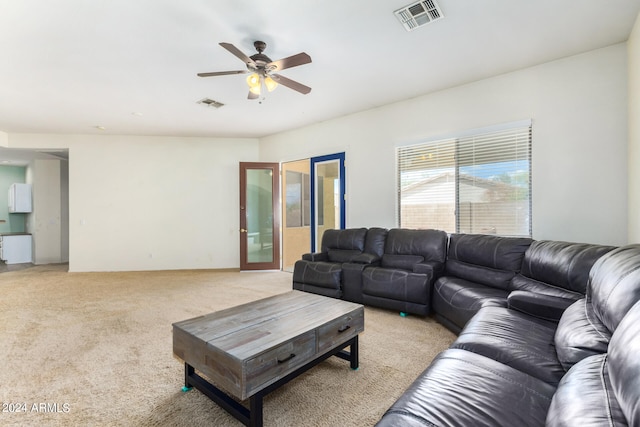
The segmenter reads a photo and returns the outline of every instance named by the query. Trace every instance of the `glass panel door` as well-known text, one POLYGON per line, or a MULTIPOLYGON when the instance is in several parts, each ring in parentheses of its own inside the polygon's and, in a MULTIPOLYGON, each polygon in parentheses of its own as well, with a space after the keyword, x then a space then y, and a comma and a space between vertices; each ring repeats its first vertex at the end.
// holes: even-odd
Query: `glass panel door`
POLYGON ((279 165, 271 163, 240 163, 240 184, 241 188, 240 201, 240 270, 280 269, 280 257, 279 240, 280 236, 279 205, 279 165))
POLYGON ((330 155, 312 158, 311 163, 312 174, 311 179, 311 185, 313 194, 312 201, 312 246, 314 251, 319 251, 323 232, 328 229, 345 229, 345 168, 344 164, 345 152, 330 155))

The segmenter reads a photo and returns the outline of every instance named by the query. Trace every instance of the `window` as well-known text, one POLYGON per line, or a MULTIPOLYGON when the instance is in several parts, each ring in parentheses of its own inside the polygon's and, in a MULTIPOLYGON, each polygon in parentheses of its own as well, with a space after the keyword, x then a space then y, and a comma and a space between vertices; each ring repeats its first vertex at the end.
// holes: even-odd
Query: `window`
POLYGON ((503 130, 482 132, 410 146, 397 148, 398 176, 398 199, 400 226, 407 228, 427 228, 443 230, 449 232, 491 234, 510 236, 531 236, 531 124, 519 123, 503 130))

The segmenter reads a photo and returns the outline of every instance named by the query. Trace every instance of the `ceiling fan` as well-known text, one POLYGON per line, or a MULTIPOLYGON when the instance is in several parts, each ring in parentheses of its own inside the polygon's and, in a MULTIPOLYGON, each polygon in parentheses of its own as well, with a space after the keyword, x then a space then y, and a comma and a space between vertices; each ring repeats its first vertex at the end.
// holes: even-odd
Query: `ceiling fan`
POLYGON ((223 42, 218 44, 246 63, 247 70, 242 70, 198 73, 198 77, 206 77, 226 75, 251 73, 247 78, 247 83, 249 86, 249 92, 248 99, 257 99, 260 95, 264 83, 268 91, 274 90, 279 83, 302 94, 308 94, 311 90, 311 88, 300 83, 275 73, 282 70, 305 64, 312 62, 310 56, 304 52, 281 59, 273 61, 262 52, 266 49, 266 43, 262 41, 255 41, 254 46, 258 53, 251 56, 245 54, 232 44, 223 42))

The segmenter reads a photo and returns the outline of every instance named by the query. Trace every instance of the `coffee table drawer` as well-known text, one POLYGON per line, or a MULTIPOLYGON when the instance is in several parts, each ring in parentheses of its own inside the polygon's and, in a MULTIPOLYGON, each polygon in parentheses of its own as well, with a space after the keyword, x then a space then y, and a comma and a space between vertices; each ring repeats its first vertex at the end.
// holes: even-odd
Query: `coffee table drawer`
POLYGON ((341 344, 357 335, 364 330, 364 309, 361 307, 346 315, 344 315, 318 328, 318 351, 321 352, 328 350, 341 344))
POLYGON ((316 353, 316 338, 315 331, 310 331, 302 335, 269 350, 264 353, 246 361, 246 384, 245 395, 250 395, 278 380, 284 376, 310 361, 316 353))

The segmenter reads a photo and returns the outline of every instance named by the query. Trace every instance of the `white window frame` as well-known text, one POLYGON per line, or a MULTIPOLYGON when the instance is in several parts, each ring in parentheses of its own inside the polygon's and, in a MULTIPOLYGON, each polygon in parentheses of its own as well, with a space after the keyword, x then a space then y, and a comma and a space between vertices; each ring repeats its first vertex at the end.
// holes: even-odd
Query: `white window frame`
MULTIPOLYGON (((396 185, 397 193, 396 202, 397 224, 401 227, 418 228, 439 228, 451 233, 470 232, 478 234, 497 234, 507 236, 518 236, 531 237, 532 233, 532 120, 522 120, 514 122, 478 129, 474 129, 396 147, 396 185), (401 188, 401 173, 409 171, 410 165, 404 170, 401 160, 405 165, 410 161, 418 171, 426 151, 437 147, 441 149, 435 163, 425 163, 424 173, 430 170, 451 170, 448 184, 443 176, 442 187, 455 185, 454 195, 444 190, 451 201, 452 217, 447 214, 441 217, 449 220, 435 222, 444 226, 434 227, 433 223, 423 227, 419 226, 419 218, 412 223, 403 220, 403 194, 407 202, 413 197, 436 197, 432 194, 426 195, 421 194, 411 195, 409 187, 401 188), (529 182, 518 185, 512 184, 505 190, 524 191, 528 198, 516 197, 515 201, 506 201, 502 204, 491 202, 473 202, 473 187, 484 185, 498 185, 497 175, 487 180, 475 177, 481 175, 482 161, 475 162, 477 155, 500 156, 501 150, 493 150, 496 144, 503 149, 506 155, 518 162, 517 167, 526 168, 525 178, 529 182), (467 208, 480 207, 485 209, 476 224, 470 219, 470 214, 461 214, 462 203, 466 203, 467 208), (506 209, 507 215, 500 218, 500 213, 494 218, 486 208, 502 207, 506 209), (472 191, 468 185, 461 187, 461 179, 472 180, 472 191), (487 223, 496 223, 496 227, 481 227, 483 220, 487 223), (461 175, 461 169, 473 170, 472 175, 461 175), (514 221, 509 218, 511 208, 513 209, 514 221), (461 200, 461 192, 463 198, 467 197, 467 202, 461 200), (436 167, 438 160, 443 168, 436 167), (461 220, 464 216, 465 224, 461 225, 461 220)), ((415 206, 413 215, 419 215, 421 207, 415 206)), ((496 190, 486 190, 485 194, 494 194, 496 190)), ((404 208, 409 209, 410 203, 406 203, 404 208)))

